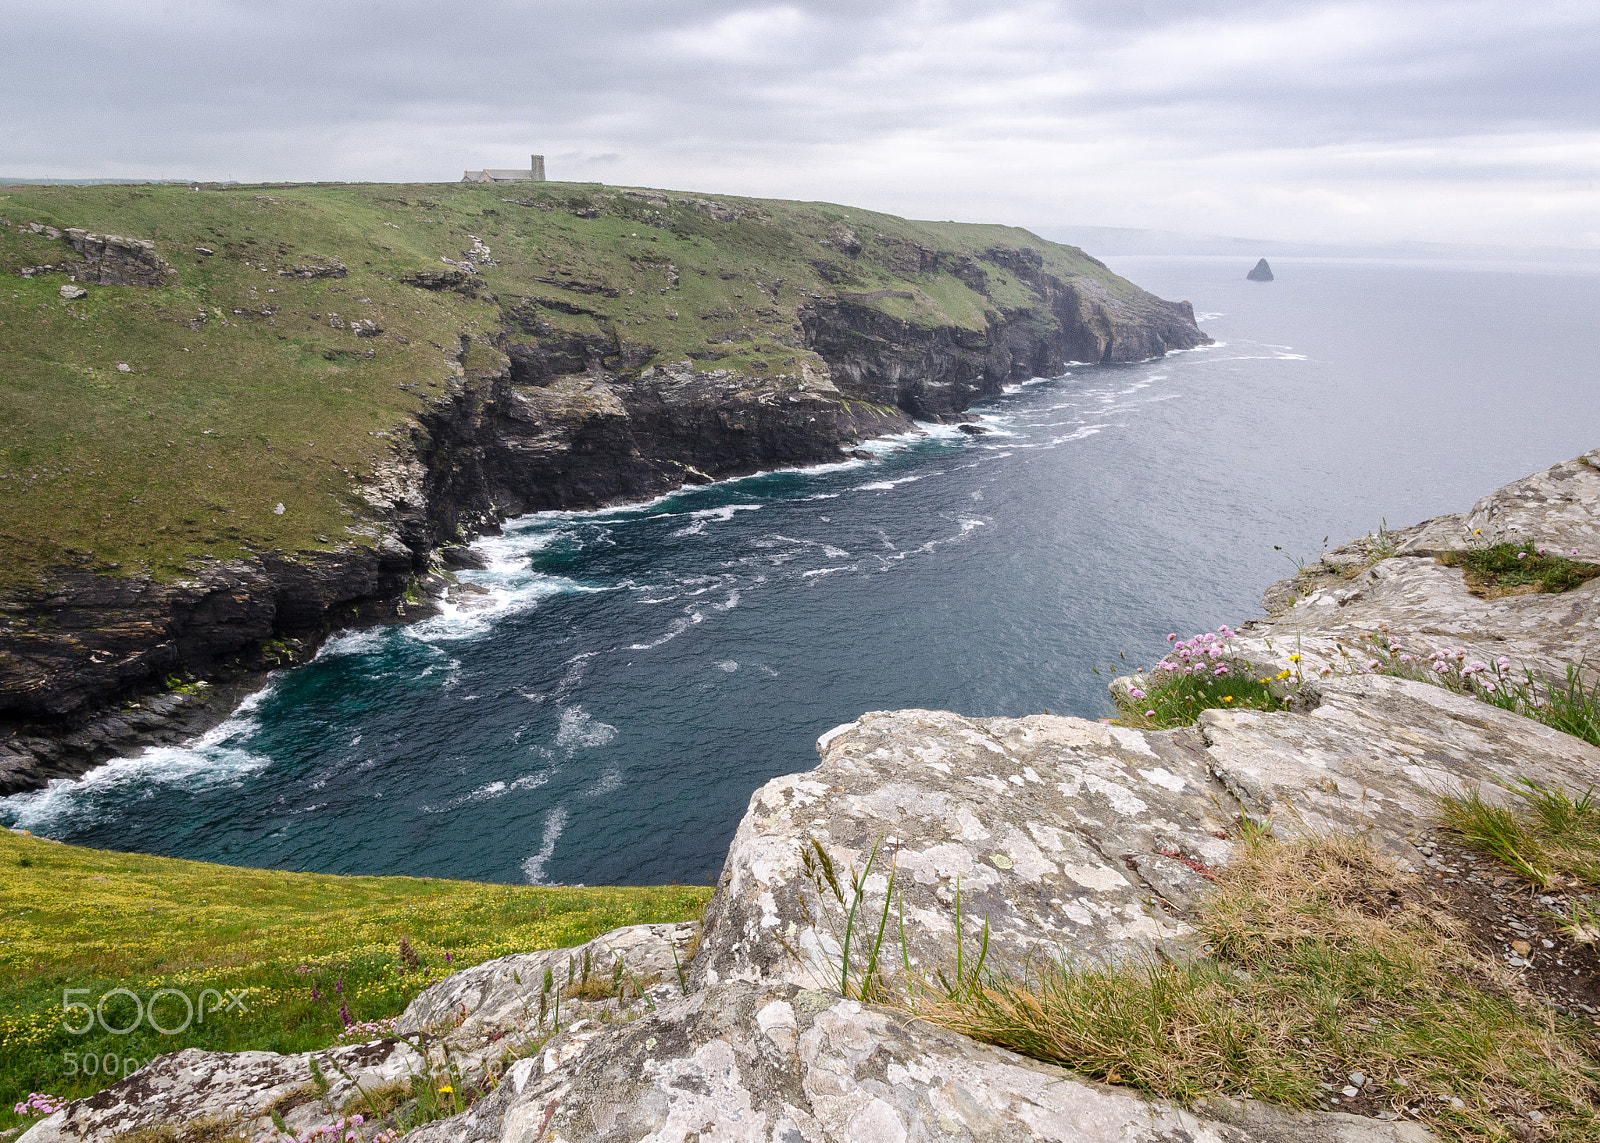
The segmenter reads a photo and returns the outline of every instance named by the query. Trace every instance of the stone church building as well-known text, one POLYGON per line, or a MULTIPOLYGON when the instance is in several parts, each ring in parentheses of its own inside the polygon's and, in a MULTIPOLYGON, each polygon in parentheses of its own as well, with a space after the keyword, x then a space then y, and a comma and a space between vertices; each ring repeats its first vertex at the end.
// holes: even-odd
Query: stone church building
POLYGON ((527 181, 546 181, 544 159, 544 155, 531 155, 530 169, 525 170, 509 169, 466 170, 461 181, 471 183, 489 183, 527 181))

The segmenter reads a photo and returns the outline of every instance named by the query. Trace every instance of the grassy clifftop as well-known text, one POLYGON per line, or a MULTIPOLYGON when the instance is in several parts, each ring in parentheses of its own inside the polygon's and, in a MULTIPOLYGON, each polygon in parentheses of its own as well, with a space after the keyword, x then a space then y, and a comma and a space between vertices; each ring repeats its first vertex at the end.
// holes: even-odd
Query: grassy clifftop
POLYGON ((0 587, 32 585, 52 566, 173 579, 196 561, 270 550, 309 552, 376 542, 362 524, 373 512, 355 490, 393 450, 393 437, 466 371, 504 369, 507 324, 618 351, 606 366, 628 373, 683 359, 779 385, 821 362, 805 345, 797 314, 815 297, 837 298, 916 327, 982 332, 997 315, 1048 308, 1036 287, 988 253, 1028 251, 1038 269, 1061 280, 1091 279, 1106 296, 1132 298, 1141 292, 1080 252, 1008 227, 915 222, 844 207, 566 184, 233 187, 0 187, 0 587), (158 284, 96 285, 76 300, 59 296, 77 259, 67 228, 148 240, 164 268, 158 284))
POLYGON ((398 877, 344 877, 240 868, 67 846, 0 830, 0 1138, 17 1119, 10 1108, 34 1090, 74 1099, 94 1092, 155 1055, 182 1049, 302 1051, 331 1044, 344 1027, 340 1006, 358 1023, 396 1016, 423 987, 451 971, 508 953, 576 945, 618 926, 695 919, 710 896, 710 888, 539 888, 398 877), (171 1035, 151 1025, 177 1029, 208 987, 222 998, 205 1001, 220 1010, 171 1035), (83 999, 103 1013, 85 1021, 82 1009, 63 1006, 83 999))

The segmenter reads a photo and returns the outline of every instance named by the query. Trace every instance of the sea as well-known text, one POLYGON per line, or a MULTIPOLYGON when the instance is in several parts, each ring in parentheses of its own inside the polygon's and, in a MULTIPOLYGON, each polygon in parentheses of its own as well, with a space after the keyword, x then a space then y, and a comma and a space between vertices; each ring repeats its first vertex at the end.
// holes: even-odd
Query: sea
POLYGON ((335 636, 308 665, 274 674, 232 717, 195 742, 115 760, 78 779, 0 800, 0 823, 78 844, 270 868, 547 884, 706 883, 715 879, 752 793, 769 778, 814 767, 816 737, 866 711, 921 707, 979 716, 1108 715, 1108 679, 1161 656, 1169 632, 1184 636, 1261 615, 1261 591, 1331 544, 1460 509, 1507 481, 1600 445, 1600 384, 1595 336, 1600 273, 1581 265, 1274 257, 1275 282, 1245 281, 1254 258, 1127 256, 1106 261, 1161 297, 1190 300, 1213 345, 1133 365, 1071 365, 1060 376, 1028 380, 975 408, 983 434, 937 425, 868 444, 869 458, 694 487, 644 504, 524 516, 477 544, 489 567, 460 576, 485 592, 424 621, 335 636))

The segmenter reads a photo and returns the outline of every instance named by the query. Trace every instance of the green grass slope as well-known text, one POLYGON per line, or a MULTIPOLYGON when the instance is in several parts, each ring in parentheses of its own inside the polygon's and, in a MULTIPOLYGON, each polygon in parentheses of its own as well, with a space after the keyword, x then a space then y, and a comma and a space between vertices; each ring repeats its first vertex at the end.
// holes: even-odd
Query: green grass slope
POLYGON ((342 1032, 341 1001, 358 1023, 396 1016, 425 985, 452 971, 507 953, 576 945, 617 926, 696 919, 710 897, 710 888, 541 888, 400 877, 347 877, 240 868, 74 847, 0 830, 0 1134, 19 1121, 11 1107, 34 1090, 74 1099, 94 1092, 151 1057, 180 1049, 301 1051, 329 1045, 342 1032), (152 1029, 148 1016, 175 1030, 205 989, 216 989, 222 1008, 171 1036, 152 1029), (160 989, 172 989, 125 1035, 106 1030, 127 1028, 160 989), (85 1001, 100 1013, 88 1021, 83 1009, 63 1006, 85 1001), (402 937, 416 956, 413 964, 402 954, 402 937))
POLYGON ((1007 227, 924 223, 834 205, 684 195, 577 184, 433 185, 0 187, 0 588, 32 585, 52 565, 173 579, 198 560, 267 550, 308 551, 372 542, 360 525, 372 512, 354 491, 413 419, 464 367, 494 370, 506 361, 494 345, 513 307, 555 331, 595 335, 645 349, 643 364, 687 359, 760 377, 795 371, 812 356, 801 346, 796 311, 813 295, 841 295, 915 325, 983 330, 987 314, 1041 305, 1030 286, 990 263, 975 277, 962 261, 994 247, 1038 249, 1046 274, 1093 278, 1118 297, 1139 291, 1080 252, 1007 227), (160 287, 89 285, 84 299, 62 299, 65 273, 20 274, 73 257, 68 241, 30 230, 33 223, 150 240, 173 272, 160 287), (400 279, 472 254, 477 239, 481 289, 423 290, 400 279), (345 265, 344 278, 305 278, 298 267, 345 265), (383 332, 358 337, 355 322, 370 322, 383 332))

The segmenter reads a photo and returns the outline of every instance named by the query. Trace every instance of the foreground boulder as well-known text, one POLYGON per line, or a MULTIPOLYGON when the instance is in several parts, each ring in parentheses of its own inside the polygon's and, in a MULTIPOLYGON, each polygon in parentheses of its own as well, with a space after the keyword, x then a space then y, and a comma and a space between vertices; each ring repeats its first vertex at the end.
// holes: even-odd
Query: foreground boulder
POLYGON ((1389 1124, 1342 1114, 1291 1114, 1258 1105, 1219 1103, 1200 1116, 1126 1091, 1076 1079, 1070 1074, 884 1009, 789 984, 730 983, 699 992, 621 1027, 575 1027, 534 1056, 514 1064, 498 1089, 463 1115, 426 1126, 406 1137, 414 1143, 533 1143, 540 1140, 623 1140, 800 1143, 929 1140, 1059 1140, 1077 1143, 1415 1143, 1431 1137, 1415 1125, 1389 1124))

